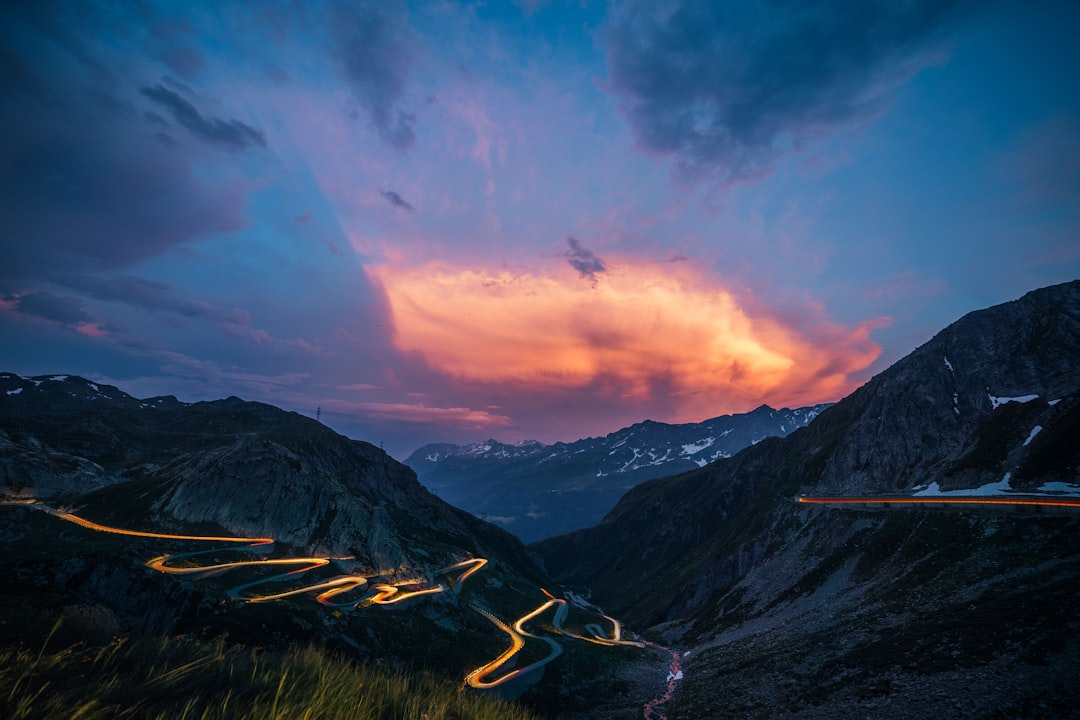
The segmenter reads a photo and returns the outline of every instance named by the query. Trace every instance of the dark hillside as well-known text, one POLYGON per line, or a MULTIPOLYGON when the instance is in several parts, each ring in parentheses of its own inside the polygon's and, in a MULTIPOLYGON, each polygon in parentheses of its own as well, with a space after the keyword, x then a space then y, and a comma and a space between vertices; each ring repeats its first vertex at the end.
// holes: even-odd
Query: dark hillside
POLYGON ((799 505, 799 494, 871 496, 950 492, 1080 494, 1075 428, 1080 401, 1080 281, 1032 292, 1019 300, 966 316, 792 435, 764 442, 702 469, 638 485, 596 527, 533 544, 550 574, 639 626, 652 625, 669 641, 692 652, 681 696, 686 718, 728 707, 731 717, 827 717, 871 714, 876 717, 1012 716, 1050 700, 1048 718, 1068 706, 1067 680, 1077 669, 1080 621, 1069 611, 1080 591, 1080 516, 1035 508, 954 509, 844 508, 799 505))

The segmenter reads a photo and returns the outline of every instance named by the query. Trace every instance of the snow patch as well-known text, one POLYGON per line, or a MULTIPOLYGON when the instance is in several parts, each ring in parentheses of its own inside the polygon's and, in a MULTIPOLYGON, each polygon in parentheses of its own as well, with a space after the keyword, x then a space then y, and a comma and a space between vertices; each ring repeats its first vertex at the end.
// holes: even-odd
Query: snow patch
POLYGON ((47 378, 52 381, 57 381, 59 382, 67 380, 70 377, 67 375, 55 375, 47 378))
POLYGON ((1042 492, 1067 493, 1075 494, 1080 493, 1080 486, 1074 485, 1065 482, 1055 481, 1044 483, 1038 490, 1042 492))
POLYGON ((1048 405, 1053 406, 1057 404, 1061 401, 1060 397, 1059 399, 1052 400, 1048 402, 1048 405))
POLYGON ((987 394, 992 404, 992 409, 996 409, 1000 406, 1010 402, 1027 403, 1040 397, 1036 394, 1013 397, 998 397, 987 394))
POLYGON ((954 372, 954 368, 947 356, 944 356, 944 363, 950 372, 954 372))
POLYGON ((90 382, 89 385, 95 392, 101 394, 102 391, 100 390, 99 386, 92 382, 90 382))
POLYGON ((682 445, 682 452, 679 454, 687 456, 693 455, 713 445, 716 439, 711 437, 694 443, 682 445))
POLYGON ((13 390, 7 391, 7 393, 6 394, 10 396, 17 395, 23 392, 23 388, 20 387, 13 390))
POLYGON ((694 461, 698 466, 699 467, 704 467, 704 466, 709 463, 704 459, 698 459, 694 461))
POLYGON ((989 483, 977 488, 943 491, 935 480, 926 489, 913 493, 914 496, 981 496, 1002 495, 1011 491, 1011 472, 1006 472, 1001 481, 989 483))
POLYGON ((1036 425, 1031 431, 1029 435, 1025 441, 1024 440, 1023 446, 1028 446, 1031 442, 1043 429, 1041 425, 1036 425))

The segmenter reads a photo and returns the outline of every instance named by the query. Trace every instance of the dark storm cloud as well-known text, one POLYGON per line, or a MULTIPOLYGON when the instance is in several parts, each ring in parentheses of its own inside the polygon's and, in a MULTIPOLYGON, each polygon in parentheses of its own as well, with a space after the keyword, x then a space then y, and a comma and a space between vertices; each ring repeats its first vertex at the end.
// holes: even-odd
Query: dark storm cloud
POLYGON ((56 279, 58 283, 97 299, 122 303, 147 309, 174 313, 187 318, 209 320, 219 325, 236 326, 248 326, 251 321, 250 314, 242 310, 225 308, 183 296, 170 285, 132 276, 125 276, 105 278, 83 275, 73 275, 56 279))
POLYGON ((5 260, 5 271, 48 274, 57 271, 120 267, 206 234, 236 230, 242 227, 243 195, 235 188, 206 186, 195 178, 189 163, 154 138, 131 133, 128 137, 93 122, 62 124, 43 118, 37 129, 18 128, 21 139, 12 145, 11 161, 0 170, 0 244, 5 260))
POLYGON ((384 199, 394 206, 409 212, 414 212, 414 206, 402 198, 397 192, 382 190, 380 193, 384 199))
POLYGON ((190 101, 158 82, 154 87, 144 87, 139 92, 169 111, 173 118, 196 137, 208 143, 222 145, 237 150, 245 150, 252 147, 266 148, 266 141, 262 132, 244 123, 234 119, 226 120, 204 117, 190 101))
POLYGON ((708 0, 678 0, 662 10, 656 3, 642 1, 628 3, 617 12, 607 33, 607 56, 611 82, 642 146, 650 150, 674 156, 677 173, 686 181, 710 176, 727 183, 767 174, 784 140, 795 144, 881 112, 886 104, 885 93, 931 62, 926 52, 939 30, 969 4, 963 0, 839 0, 823 3, 802 3, 785 0, 760 0, 755 3, 731 3, 708 0))
POLYGON ((605 272, 606 269, 602 260, 594 253, 585 247, 573 236, 566 238, 569 250, 565 255, 570 265, 579 272, 581 276, 589 279, 595 283, 597 274, 605 272))
POLYGON ((93 322, 94 318, 83 310, 82 302, 76 298, 58 295, 45 291, 36 291, 19 295, 8 296, 5 300, 4 304, 21 313, 47 319, 65 325, 73 326, 93 322))
POLYGON ((341 6, 331 13, 331 25, 336 37, 336 55, 343 68, 345 77, 354 98, 361 106, 384 141, 401 151, 410 149, 415 141, 414 123, 415 117, 400 107, 411 59, 410 39, 403 6, 387 10, 383 4, 372 3, 366 6, 341 6))
POLYGON ((244 190, 239 181, 214 181, 192 169, 205 159, 197 152, 179 153, 153 134, 158 128, 136 113, 125 110, 138 95, 99 73, 81 45, 74 50, 58 43, 64 32, 39 33, 16 14, 0 13, 7 35, 0 34, 0 96, 6 99, 0 118, 0 137, 4 137, 0 179, 0 281, 9 290, 30 288, 33 281, 70 273, 122 267, 199 237, 238 230, 243 226, 244 190))

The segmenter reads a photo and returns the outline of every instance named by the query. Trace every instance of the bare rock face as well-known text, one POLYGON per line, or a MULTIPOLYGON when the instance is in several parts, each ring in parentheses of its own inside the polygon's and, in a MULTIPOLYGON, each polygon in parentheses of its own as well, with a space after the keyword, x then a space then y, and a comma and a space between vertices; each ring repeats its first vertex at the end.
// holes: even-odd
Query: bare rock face
POLYGON ((829 455, 819 476, 805 481, 815 493, 891 492, 939 481, 941 488, 956 488, 987 481, 984 474, 1016 471, 1019 458, 1008 458, 1008 451, 1022 446, 1033 427, 1047 428, 1065 420, 1075 405, 1068 399, 1080 390, 1080 281, 1035 291, 1018 300, 967 315, 845 399, 844 407, 832 409, 834 425, 842 425, 832 442, 811 449, 829 455), (972 458, 965 465, 979 462, 981 473, 959 474, 971 452, 989 452, 989 447, 978 448, 992 434, 1002 452, 998 464, 972 458))
POLYGON ((100 465, 81 457, 61 452, 52 451, 32 437, 22 438, 17 435, 14 439, 5 431, 0 430, 0 487, 7 496, 25 498, 61 496, 78 494, 103 487, 115 481, 100 465))
POLYGON ((168 488, 152 508, 165 516, 192 523, 211 523, 245 536, 275 537, 278 541, 339 557, 352 556, 364 567, 386 570, 411 565, 410 540, 420 545, 424 540, 413 530, 394 521, 394 517, 408 517, 429 530, 467 535, 468 529, 458 516, 421 488, 410 471, 373 447, 344 439, 319 445, 311 444, 296 450, 249 432, 225 447, 181 456, 154 474, 155 480, 164 481, 168 488))

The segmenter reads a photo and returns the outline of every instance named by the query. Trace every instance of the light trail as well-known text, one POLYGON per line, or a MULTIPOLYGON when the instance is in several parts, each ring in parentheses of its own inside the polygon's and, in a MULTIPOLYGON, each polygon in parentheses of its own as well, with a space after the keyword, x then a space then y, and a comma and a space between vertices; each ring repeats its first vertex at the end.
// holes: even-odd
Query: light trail
POLYGON ((270 538, 215 536, 199 536, 150 532, 125 529, 102 525, 69 513, 54 509, 44 505, 32 503, 31 507, 89 529, 106 533, 130 536, 164 539, 199 541, 210 541, 228 543, 241 543, 253 546, 274 544, 275 540, 270 538))
POLYGON ((488 564, 488 560, 483 558, 470 558, 454 564, 440 570, 437 574, 447 574, 455 570, 467 567, 469 568, 457 579, 453 586, 453 592, 458 593, 464 581, 488 564))
POLYGON ((860 497, 847 496, 841 497, 815 496, 817 497, 799 496, 797 502, 807 504, 885 504, 930 505, 987 505, 1061 507, 1066 508, 1080 508, 1080 498, 1051 498, 982 496, 936 496, 926 497, 892 496, 876 497, 872 496, 860 497))
MULTIPOLYGON (((301 566, 296 569, 262 578, 233 587, 226 592, 229 597, 248 603, 261 603, 321 591, 315 599, 322 604, 333 607, 363 607, 371 604, 388 605, 400 603, 413 597, 433 594, 445 591, 445 586, 437 585, 408 591, 402 587, 422 584, 422 579, 404 580, 394 585, 382 584, 375 586, 373 593, 359 600, 342 603, 329 602, 329 598, 367 584, 369 576, 347 575, 277 593, 246 595, 244 591, 262 584, 287 581, 311 570, 328 565, 334 560, 349 558, 301 557, 236 561, 209 565, 178 567, 168 564, 187 558, 220 552, 220 548, 158 556, 146 562, 147 566, 162 573, 207 578, 240 568, 253 567, 301 566)), ((267 547, 275 542, 274 538, 191 535, 140 531, 103 525, 70 513, 51 508, 31 500, 3 504, 25 505, 93 531, 125 536, 190 541, 245 544, 244 550, 267 547)), ((440 574, 463 568, 468 568, 456 581, 455 588, 459 589, 465 579, 486 565, 487 559, 469 558, 443 569, 440 574)))
MULTIPOLYGON (((246 603, 272 602, 295 596, 316 593, 315 600, 324 606, 360 608, 372 605, 394 605, 416 597, 461 590, 464 581, 488 565, 486 558, 467 558, 436 571, 434 575, 452 576, 456 571, 462 571, 449 587, 420 578, 377 584, 362 599, 337 602, 332 599, 368 584, 375 575, 345 575, 271 594, 246 594, 247 590, 263 584, 289 581, 309 571, 346 558, 310 557, 268 558, 179 567, 169 563, 224 551, 221 547, 205 550, 161 555, 146 562, 147 567, 162 573, 203 579, 241 568, 300 567, 235 586, 226 591, 228 597, 246 603)), ((553 626, 558 633, 567 637, 607 646, 619 645, 644 647, 645 643, 623 639, 620 622, 573 598, 576 606, 598 614, 612 624, 612 637, 608 638, 597 622, 585 626, 591 637, 571 632, 563 626, 569 610, 569 603, 540 588, 547 600, 509 626, 489 611, 473 605, 473 609, 483 615, 511 638, 511 646, 496 658, 470 672, 465 679, 465 684, 476 689, 491 689, 543 667, 560 656, 564 649, 555 639, 531 633, 524 626, 554 606, 553 626), (539 660, 493 679, 490 677, 513 659, 524 646, 526 638, 543 641, 551 647, 549 653, 539 660)), ((268 548, 276 542, 273 538, 190 535, 133 530, 104 525, 27 499, 14 501, 0 501, 4 505, 20 505, 29 507, 93 531, 131 537, 244 545, 237 551, 250 552, 268 548)))
POLYGON ((621 639, 621 626, 619 622, 605 615, 601 616, 613 623, 613 639, 606 638, 599 624, 591 623, 585 628, 593 633, 592 637, 581 635, 567 630, 564 625, 570 607, 566 600, 554 597, 548 590, 540 588, 549 599, 514 622, 512 628, 489 612, 476 606, 474 608, 511 637, 512 644, 502 655, 475 670, 466 677, 466 684, 477 689, 491 689, 546 665, 560 656, 564 648, 553 638, 534 634, 525 629, 525 625, 551 608, 557 607, 552 624, 556 632, 564 636, 604 646, 630 646, 642 648, 647 644, 643 642, 621 639), (524 645, 526 637, 546 642, 552 648, 547 656, 528 665, 491 680, 486 679, 516 655, 524 645))
POLYGON ((465 682, 468 686, 478 689, 492 689, 523 673, 519 668, 495 680, 488 682, 483 679, 505 664, 519 652, 524 646, 524 638, 515 630, 507 625, 493 614, 486 610, 474 605, 473 609, 483 615, 500 629, 511 637, 511 646, 495 659, 475 669, 466 676, 465 682))

